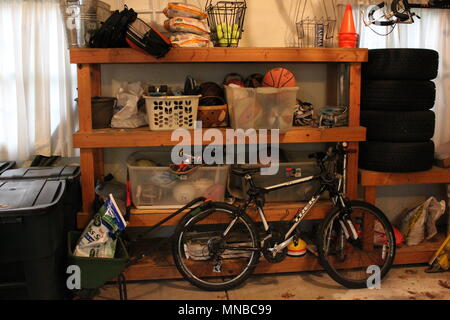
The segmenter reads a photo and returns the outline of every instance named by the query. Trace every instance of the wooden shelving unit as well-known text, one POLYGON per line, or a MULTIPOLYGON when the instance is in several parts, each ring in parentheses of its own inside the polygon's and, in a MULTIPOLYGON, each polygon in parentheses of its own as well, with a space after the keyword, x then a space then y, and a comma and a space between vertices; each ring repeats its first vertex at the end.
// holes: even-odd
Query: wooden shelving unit
POLYGON ((378 172, 366 170, 359 170, 359 179, 364 191, 364 197, 365 201, 375 204, 376 202, 376 186, 423 184, 450 183, 450 169, 434 167, 430 170, 421 172, 405 173, 392 173, 378 172))
MULTIPOLYGON (((153 252, 138 265, 130 266, 125 273, 126 280, 159 279, 178 279, 182 278, 177 269, 172 258, 170 245, 153 252)), ((254 272, 256 274, 293 273, 291 272, 323 270, 317 258, 310 254, 308 254, 300 258, 296 257, 287 257, 283 262, 276 264, 269 263, 265 259, 261 258, 254 272)), ((396 257, 393 264, 397 265, 427 263, 440 245, 441 245, 445 238, 444 234, 439 234, 431 240, 416 246, 409 247, 405 246, 397 248, 396 257)), ((351 265, 346 265, 346 267, 351 267, 351 265)))
MULTIPOLYGON (((360 183, 363 187, 364 195, 364 200, 375 205, 376 203, 376 190, 377 186, 407 185, 420 184, 450 183, 450 169, 434 167, 431 170, 419 172, 405 173, 399 173, 379 172, 359 169, 359 179, 360 183)), ((423 263, 428 262, 444 240, 445 236, 443 233, 436 236, 430 241, 425 241, 418 246, 406 247, 400 250, 399 250, 403 256, 402 264, 411 263, 423 263)))
MULTIPOLYGON (((158 59, 132 49, 71 49, 71 63, 78 64, 78 97, 79 131, 73 135, 74 147, 80 148, 81 179, 83 200, 83 211, 78 218, 78 227, 84 227, 91 217, 94 197, 94 183, 97 178, 103 178, 103 148, 130 147, 168 146, 179 143, 170 140, 171 132, 153 132, 145 128, 129 130, 106 129, 92 130, 91 96, 101 96, 101 64, 116 64, 139 63, 143 64, 166 63, 263 63, 274 62, 282 64, 297 63, 342 63, 349 66, 349 126, 344 128, 321 129, 313 128, 300 128, 291 130, 280 136, 280 143, 303 143, 348 141, 350 148, 357 151, 348 155, 347 174, 347 196, 352 199, 357 199, 358 153, 358 141, 365 141, 365 130, 359 123, 360 111, 361 64, 368 60, 368 49, 311 48, 303 49, 297 48, 177 48, 171 50, 164 59, 158 59)), ((257 272, 286 272, 304 270, 312 270, 318 267, 318 262, 312 256, 303 260, 289 259, 281 264, 267 266, 263 264, 257 268, 257 272), (300 267, 299 261, 311 261, 304 264, 306 269, 300 267)), ((128 269, 127 279, 133 280, 142 279, 156 279, 159 270, 170 279, 174 271, 165 271, 165 266, 152 263, 148 266, 145 261, 141 264, 128 269)), ((131 226, 150 226, 168 214, 170 211, 158 210, 146 211, 132 210, 131 226)), ((276 221, 291 218, 301 204, 272 203, 267 205, 267 215, 269 220, 276 221)), ((319 205, 309 218, 322 219, 329 207, 329 203, 324 202, 319 205)), ((232 137, 237 143, 247 143, 247 140, 240 140, 232 137)), ((256 221, 257 216, 252 214, 256 221)))
POLYGON ((82 64, 100 64, 123 63, 182 63, 215 62, 219 63, 230 62, 279 62, 288 63, 292 62, 296 63, 300 62, 317 63, 329 62, 346 63, 357 63, 366 62, 368 58, 368 49, 362 49, 319 48, 282 48, 278 47, 270 48, 253 48, 249 47, 229 48, 178 48, 172 49, 162 60, 133 49, 117 48, 103 49, 71 49, 71 63, 82 64))
MULTIPOLYGON (((174 211, 173 209, 146 210, 138 209, 132 209, 131 214, 129 227, 149 227, 154 225, 161 220, 166 217, 174 211)), ((299 209, 303 208, 303 204, 299 203, 285 203, 281 205, 277 203, 267 203, 264 209, 269 221, 290 221, 296 214, 299 209)), ((331 203, 328 201, 321 201, 313 208, 305 219, 313 220, 316 219, 323 219, 332 207, 331 203)), ((79 225, 86 225, 90 219, 90 215, 85 213, 79 213, 78 220, 79 225)), ((258 222, 260 221, 260 216, 254 208, 250 208, 248 212, 253 221, 258 222)), ((170 226, 177 225, 180 221, 182 217, 182 213, 180 215, 170 220, 163 225, 166 226, 170 226)))
MULTIPOLYGON (((141 147, 174 146, 180 142, 171 140, 171 131, 151 131, 147 128, 138 128, 136 129, 98 129, 91 132, 78 132, 74 134, 73 139, 74 147, 79 148, 104 148, 127 147, 141 147)), ((315 128, 300 128, 291 130, 284 134, 280 134, 279 143, 296 143, 300 142, 307 143, 323 142, 324 141, 331 142, 346 141, 351 142, 364 140, 366 131, 364 127, 356 126, 358 127, 342 127, 325 129, 315 128)), ((248 136, 241 135, 239 136, 229 136, 225 142, 236 143, 241 139, 245 139, 248 143, 248 136)), ((269 130, 268 133, 264 138, 261 134, 257 134, 258 141, 262 138, 269 142, 271 137, 269 130)), ((226 137, 226 129, 220 129, 224 137, 226 137)), ((206 145, 211 143, 211 141, 201 141, 206 145)), ((193 136, 193 129, 191 135, 193 136)))

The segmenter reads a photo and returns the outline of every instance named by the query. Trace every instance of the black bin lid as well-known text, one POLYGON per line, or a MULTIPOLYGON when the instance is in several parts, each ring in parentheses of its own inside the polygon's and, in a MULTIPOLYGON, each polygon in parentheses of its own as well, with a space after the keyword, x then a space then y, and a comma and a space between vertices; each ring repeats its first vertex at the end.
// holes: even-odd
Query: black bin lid
POLYGON ((37 180, 23 180, 19 181, 0 181, 0 217, 5 217, 10 212, 18 213, 18 211, 23 211, 24 214, 28 213, 32 213, 32 211, 44 209, 56 204, 59 202, 64 191, 66 184, 64 180, 59 181, 37 180))
POLYGON ((14 169, 8 170, 0 175, 0 180, 35 179, 74 179, 80 176, 80 166, 58 166, 56 167, 34 167, 14 169))
POLYGON ((13 161, 0 161, 0 174, 1 174, 5 171, 9 169, 10 169, 15 166, 15 162, 13 161))

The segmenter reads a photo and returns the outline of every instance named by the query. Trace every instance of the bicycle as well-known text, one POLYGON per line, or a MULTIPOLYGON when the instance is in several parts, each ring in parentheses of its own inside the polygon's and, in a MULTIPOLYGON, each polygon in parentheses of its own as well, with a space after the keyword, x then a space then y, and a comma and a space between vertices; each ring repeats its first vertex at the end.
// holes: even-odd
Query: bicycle
MULTIPOLYGON (((414 23, 414 17, 421 18, 417 14, 411 11, 411 6, 407 0, 391 0, 387 1, 383 1, 376 5, 370 6, 367 16, 367 20, 363 19, 364 24, 377 34, 386 36, 392 32, 397 24, 410 24, 414 23), (391 27, 390 31, 385 34, 380 34, 375 30, 371 28, 371 25, 376 25, 380 26, 391 27)), ((365 11, 361 10, 361 15, 365 16, 364 12, 365 11)))
POLYGON ((247 181, 249 186, 247 198, 240 207, 221 202, 206 201, 191 209, 182 219, 175 231, 172 246, 172 253, 179 272, 190 282, 201 289, 214 291, 231 289, 243 283, 251 274, 257 265, 261 255, 271 263, 281 262, 286 256, 289 243, 299 238, 298 226, 318 201, 322 194, 328 191, 333 207, 322 222, 318 235, 318 253, 321 264, 329 275, 337 282, 348 288, 365 288, 370 274, 367 273, 367 267, 375 265, 380 267, 380 278, 384 277, 391 267, 395 256, 395 238, 391 224, 381 210, 369 203, 354 200, 350 201, 344 196, 346 155, 349 151, 345 143, 329 148, 326 153, 320 152, 309 156, 315 158, 320 169, 320 174, 262 188, 255 185, 252 176, 258 172, 260 168, 234 169, 232 173, 242 177, 247 181), (284 234, 268 223, 264 213, 264 194, 291 186, 313 181, 320 180, 320 186, 311 198, 289 223, 289 229, 284 234), (251 205, 255 206, 259 214, 263 228, 261 238, 258 228, 246 212, 251 205), (338 167, 343 169, 342 174, 338 173, 338 167))

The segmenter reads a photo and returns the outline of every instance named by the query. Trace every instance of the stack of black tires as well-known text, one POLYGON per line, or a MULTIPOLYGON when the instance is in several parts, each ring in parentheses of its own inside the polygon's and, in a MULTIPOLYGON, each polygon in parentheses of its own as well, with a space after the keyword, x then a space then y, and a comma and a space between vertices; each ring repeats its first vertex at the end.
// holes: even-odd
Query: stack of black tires
POLYGON ((385 172, 411 172, 430 170, 434 160, 434 142, 430 139, 434 136, 435 122, 435 113, 430 110, 434 105, 436 93, 435 84, 431 80, 436 78, 438 70, 438 54, 435 50, 421 49, 376 49, 369 51, 369 60, 363 67, 363 74, 361 98, 361 125, 367 128, 367 141, 360 144, 359 166, 364 169, 385 172))

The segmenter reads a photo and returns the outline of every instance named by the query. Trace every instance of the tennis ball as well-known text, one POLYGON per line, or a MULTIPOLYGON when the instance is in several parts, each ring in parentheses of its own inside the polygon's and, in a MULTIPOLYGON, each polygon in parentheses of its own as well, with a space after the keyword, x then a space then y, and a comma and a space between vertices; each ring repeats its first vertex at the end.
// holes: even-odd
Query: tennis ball
POLYGON ((218 30, 216 31, 217 33, 218 38, 221 39, 223 38, 223 29, 221 24, 219 24, 216 29, 218 30))
POLYGON ((218 29, 217 31, 217 35, 218 39, 222 39, 224 36, 223 32, 221 32, 223 31, 218 29))
POLYGON ((220 39, 219 40, 219 45, 223 47, 227 47, 229 43, 228 39, 224 38, 220 39))

